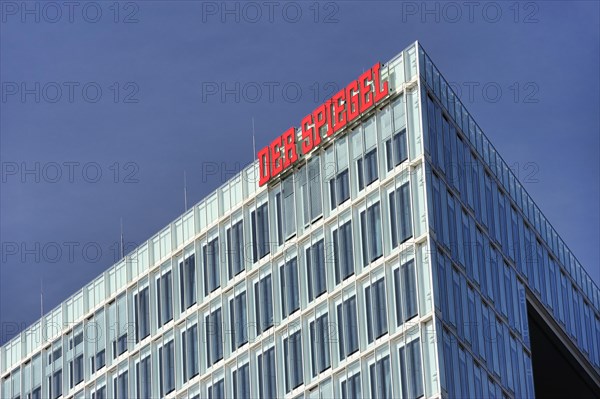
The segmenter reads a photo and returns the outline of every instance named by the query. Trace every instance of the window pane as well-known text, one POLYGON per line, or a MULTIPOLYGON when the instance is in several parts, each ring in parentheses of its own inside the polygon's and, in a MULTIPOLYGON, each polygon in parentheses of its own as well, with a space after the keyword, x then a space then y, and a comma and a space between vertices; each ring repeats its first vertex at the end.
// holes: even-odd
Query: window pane
POLYGON ((308 162, 308 175, 310 195, 310 219, 313 220, 322 213, 322 203, 321 184, 320 161, 320 157, 317 157, 308 162))
POLYGON ((276 380, 275 357, 274 348, 270 348, 257 357, 258 366, 259 394, 260 398, 276 398, 276 380))
POLYGON ((371 389, 371 398, 392 398, 391 385, 391 375, 389 354, 369 366, 369 373, 371 389))
POLYGON ((414 260, 411 260, 394 271, 394 281, 396 305, 396 312, 397 326, 417 315, 416 280, 414 260))
POLYGON ((298 279, 297 258, 293 258, 280 267, 281 290, 282 318, 285 318, 294 312, 299 309, 299 290, 298 279))
POLYGON ((366 266, 371 262, 382 256, 382 245, 380 203, 378 202, 369 207, 360 214, 360 218, 363 250, 363 265, 366 266))
POLYGON ((350 355, 358 350, 358 329, 356 309, 356 296, 354 295, 337 306, 338 343, 339 351, 341 360, 350 355))
POLYGON ((136 330, 136 342, 138 342, 146 337, 150 334, 149 317, 149 287, 146 287, 134 295, 135 316, 136 330))
POLYGON ((219 247, 218 236, 206 244, 203 248, 204 272, 204 281, 205 295, 208 295, 215 290, 220 287, 220 274, 219 251, 219 247))
POLYGON ((206 324, 205 330, 206 336, 206 349, 207 367, 209 367, 218 361, 223 358, 222 333, 222 309, 220 308, 206 316, 205 324, 206 324))
POLYGON ((284 356, 286 363, 286 367, 285 371, 286 375, 286 393, 288 393, 299 386, 303 383, 303 371, 302 350, 301 335, 299 331, 289 336, 291 337, 284 339, 283 343, 284 347, 284 356))
POLYGON ((233 352, 248 341, 247 326, 246 296, 246 292, 242 292, 233 298, 230 302, 230 324, 233 328, 231 342, 233 352))
POLYGON ((316 319, 316 320, 310 323, 311 349, 311 361, 313 378, 322 372, 331 366, 329 348, 329 330, 328 315, 324 314, 316 319))
POLYGON ((233 398, 238 399, 250 398, 249 368, 249 364, 244 364, 246 365, 241 366, 236 370, 232 372, 233 388, 233 398))
POLYGON ((296 211, 294 195, 294 179, 293 175, 284 180, 282 184, 283 196, 283 210, 284 230, 284 234, 286 239, 290 236, 295 233, 296 229, 296 225, 295 214, 296 211))
POLYGON ((158 318, 158 328, 170 321, 173 317, 172 312, 172 306, 173 302, 172 297, 172 275, 170 269, 169 271, 156 280, 157 296, 158 318))
POLYGON ((323 238, 310 247, 306 249, 306 263, 307 273, 308 299, 311 301, 326 292, 326 276, 325 263, 324 242, 323 238))
POLYGON ((208 399, 225 399, 224 388, 224 380, 220 380, 220 381, 214 383, 212 386, 208 387, 208 399))
MULTIPOLYGON (((417 398, 423 396, 422 370, 421 365, 421 361, 420 340, 416 339, 399 349, 399 354, 402 390, 404 397, 411 399, 417 398)), ((467 374, 465 373, 465 379, 467 374)))
POLYGON ((180 263, 179 264, 180 290, 180 299, 181 311, 184 311, 196 303, 196 275, 195 256, 193 254, 180 263))
POLYGON ((368 341, 370 343, 376 339, 387 333, 387 313, 385 289, 385 282, 383 277, 381 279, 373 283, 372 285, 365 288, 365 294, 368 341))
POLYGON ((338 229, 333 231, 334 259, 334 264, 336 283, 338 285, 341 281, 354 274, 354 264, 353 260, 354 258, 352 240, 351 221, 348 221, 338 229))
POLYGON ((257 335, 262 333, 264 331, 273 326, 273 311, 272 288, 272 280, 271 275, 269 275, 256 282, 254 286, 256 323, 257 331, 257 335))
POLYGON ((227 257, 229 277, 230 279, 240 273, 244 269, 243 227, 243 222, 239 221, 227 230, 227 257))

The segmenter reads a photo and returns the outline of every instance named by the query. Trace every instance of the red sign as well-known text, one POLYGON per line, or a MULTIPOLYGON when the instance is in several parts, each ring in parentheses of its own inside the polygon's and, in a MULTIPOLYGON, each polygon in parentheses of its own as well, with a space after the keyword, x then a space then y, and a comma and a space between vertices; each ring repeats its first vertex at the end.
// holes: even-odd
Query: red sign
POLYGON ((300 147, 296 143, 296 127, 291 127, 278 137, 269 145, 260 150, 257 155, 259 162, 259 186, 262 186, 295 164, 299 158, 308 154, 319 146, 323 137, 335 135, 365 112, 372 108, 389 94, 388 82, 381 82, 380 72, 381 64, 377 63, 358 78, 302 119, 301 124, 301 138, 300 147))

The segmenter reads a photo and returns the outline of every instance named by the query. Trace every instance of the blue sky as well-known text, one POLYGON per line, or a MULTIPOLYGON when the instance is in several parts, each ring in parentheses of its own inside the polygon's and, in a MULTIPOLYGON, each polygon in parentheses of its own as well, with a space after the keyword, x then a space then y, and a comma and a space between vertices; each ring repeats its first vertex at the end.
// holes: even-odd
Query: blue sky
POLYGON ((115 262, 122 217, 128 249, 149 238, 183 211, 183 172, 187 174, 189 204, 197 202, 254 158, 251 134, 254 117, 257 148, 261 148, 333 93, 378 61, 384 62, 418 39, 446 78, 458 89, 466 106, 543 211, 597 283, 599 279, 599 113, 600 27, 598 2, 480 2, 471 9, 459 2, 418 2, 275 2, 271 11, 262 3, 173 1, 137 1, 115 5, 111 2, 83 3, 71 12, 65 2, 57 2, 60 11, 34 1, 27 4, 32 13, 25 12, 21 2, 2 2, 0 26, 0 78, 2 85, 0 108, 1 203, 0 344, 11 337, 15 328, 29 325, 40 317, 40 279, 44 280, 44 310, 50 310, 115 262))

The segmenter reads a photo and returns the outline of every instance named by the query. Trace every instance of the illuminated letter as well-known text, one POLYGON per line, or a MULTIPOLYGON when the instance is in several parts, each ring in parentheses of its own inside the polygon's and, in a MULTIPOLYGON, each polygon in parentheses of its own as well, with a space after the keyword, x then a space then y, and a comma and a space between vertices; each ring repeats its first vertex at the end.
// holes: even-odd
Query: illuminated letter
POLYGON ((314 126, 311 126, 313 122, 312 114, 307 114, 309 115, 305 116, 301 123, 302 137, 302 154, 307 154, 313 149, 314 145, 313 141, 314 133, 314 126))
POLYGON ((383 84, 383 88, 381 88, 380 70, 381 64, 377 63, 372 67, 375 90, 375 103, 379 102, 383 98, 388 95, 389 91, 388 83, 386 80, 383 84))
POLYGON ((346 105, 347 119, 346 117, 347 123, 352 122, 359 114, 359 94, 357 93, 358 89, 358 85, 356 81, 352 81, 346 88, 346 98, 347 106, 346 105))
POLYGON ((274 176, 278 175, 283 169, 283 162, 281 159, 281 135, 272 142, 270 146, 271 152, 271 175, 274 176))
POLYGON ((341 90, 332 98, 333 106, 333 131, 336 132, 343 128, 346 124, 345 99, 345 90, 341 90))
POLYGON ((287 131, 283 133, 282 138, 284 150, 284 159, 283 168, 285 169, 297 161, 298 157, 297 155, 296 142, 296 135, 295 128, 291 126, 287 131))
POLYGON ((262 186, 267 183, 270 179, 270 168, 269 153, 270 149, 268 145, 258 152, 257 156, 259 161, 259 186, 262 186))

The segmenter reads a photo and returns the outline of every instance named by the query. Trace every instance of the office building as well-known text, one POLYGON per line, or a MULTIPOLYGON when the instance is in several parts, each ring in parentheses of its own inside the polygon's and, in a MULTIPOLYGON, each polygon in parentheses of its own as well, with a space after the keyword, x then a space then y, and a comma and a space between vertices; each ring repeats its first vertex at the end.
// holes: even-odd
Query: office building
POLYGON ((373 67, 258 153, 258 159, 0 349, 1 398, 298 398, 521 398, 566 393, 573 397, 592 397, 600 391, 600 291, 473 119, 417 42, 386 63, 373 67))

